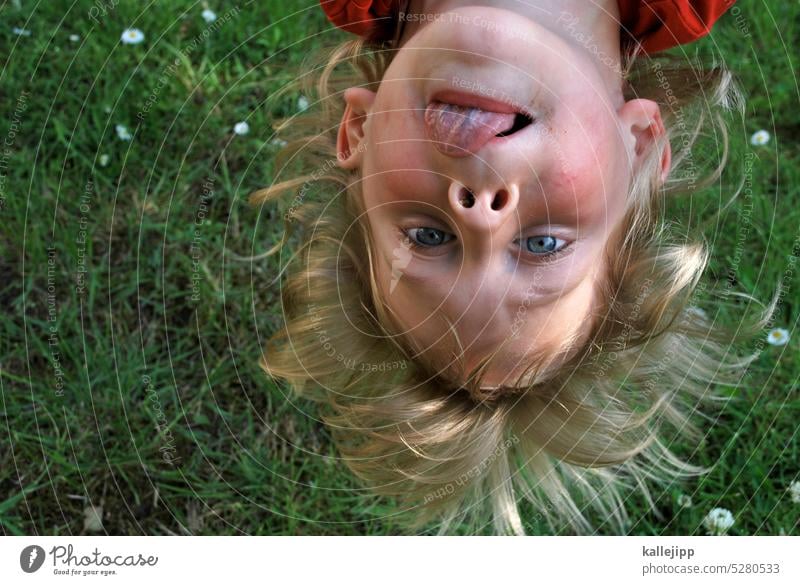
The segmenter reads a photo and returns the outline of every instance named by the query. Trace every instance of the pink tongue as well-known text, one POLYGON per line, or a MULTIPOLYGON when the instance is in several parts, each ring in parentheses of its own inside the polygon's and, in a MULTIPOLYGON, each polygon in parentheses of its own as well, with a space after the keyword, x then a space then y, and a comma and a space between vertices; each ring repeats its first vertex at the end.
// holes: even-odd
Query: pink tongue
POLYGON ((493 137, 512 128, 516 114, 492 112, 473 107, 452 105, 440 102, 432 102, 427 108, 424 115, 426 129, 429 137, 440 152, 455 157, 466 156, 477 151, 493 137))

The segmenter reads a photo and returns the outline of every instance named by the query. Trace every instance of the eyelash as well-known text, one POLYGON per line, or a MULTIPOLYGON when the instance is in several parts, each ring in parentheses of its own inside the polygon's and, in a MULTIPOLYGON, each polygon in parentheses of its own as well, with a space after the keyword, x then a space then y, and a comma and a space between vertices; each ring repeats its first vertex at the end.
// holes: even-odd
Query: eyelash
POLYGON ((541 260, 552 261, 566 253, 571 252, 572 242, 567 242, 563 247, 558 250, 551 252, 547 254, 536 254, 523 250, 522 246, 519 248, 524 252, 526 252, 530 255, 541 260))
MULTIPOLYGON (((563 254, 571 251, 572 243, 568 241, 562 248, 553 252, 546 254, 539 254, 539 255, 528 252, 531 256, 550 261, 562 256, 563 254)), ((436 246, 426 246, 415 241, 407 232, 411 229, 422 229, 417 227, 416 228, 400 229, 401 234, 409 243, 411 248, 417 250, 423 249, 427 251, 436 246)), ((523 247, 520 245, 520 250, 525 251, 523 247)), ((515 242, 519 242, 522 240, 515 240, 515 242)), ((456 239, 454 236, 452 242, 456 239)))

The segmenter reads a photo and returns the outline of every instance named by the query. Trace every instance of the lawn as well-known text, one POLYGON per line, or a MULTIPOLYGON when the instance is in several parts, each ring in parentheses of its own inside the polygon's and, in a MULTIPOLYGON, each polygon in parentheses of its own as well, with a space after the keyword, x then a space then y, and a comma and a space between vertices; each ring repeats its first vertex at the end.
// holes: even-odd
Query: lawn
MULTIPOLYGON (((276 258, 249 260, 280 240, 279 210, 249 206, 247 194, 270 183, 277 143, 271 123, 302 108, 302 96, 294 90, 279 92, 302 71, 305 56, 345 38, 328 24, 315 2, 256 1, 236 6, 214 3, 215 21, 203 19, 205 4, 189 2, 18 2, 0 6, 0 304, 0 525, 3 534, 396 534, 401 530, 390 501, 365 491, 338 460, 327 431, 315 417, 316 408, 267 379, 258 365, 263 343, 281 322, 276 258), (119 37, 128 26, 144 31, 141 44, 122 44, 119 37), (247 122, 249 133, 233 132, 239 122, 247 122)), ((766 332, 747 347, 759 353, 742 385, 708 431, 692 463, 716 466, 710 474, 657 493, 661 519, 648 512, 640 496, 630 497, 631 535, 704 534, 703 518, 715 506, 730 509, 736 520, 729 534, 798 534, 800 508, 786 489, 799 478, 800 278, 800 103, 796 75, 800 37, 800 3, 742 0, 722 19, 711 36, 686 50, 721 56, 736 73, 747 96, 745 115, 731 117, 731 161, 719 182, 688 200, 675 202, 674 213, 688 230, 700 230, 714 252, 706 280, 768 301, 781 283, 783 291, 772 325, 790 331, 786 346, 765 345, 766 332), (747 187, 723 213, 716 213, 744 178, 747 187), (772 137, 765 145, 751 145, 750 136, 762 128, 772 137)), ((714 315, 729 325, 740 314, 732 299, 714 315)), ((530 534, 547 531, 526 509, 530 534)))

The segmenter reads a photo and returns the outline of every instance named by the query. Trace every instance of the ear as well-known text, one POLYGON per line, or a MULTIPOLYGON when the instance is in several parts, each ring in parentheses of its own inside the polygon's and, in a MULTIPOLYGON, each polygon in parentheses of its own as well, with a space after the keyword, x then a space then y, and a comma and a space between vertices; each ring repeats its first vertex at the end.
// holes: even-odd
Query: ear
POLYGON ((358 168, 361 163, 364 144, 364 126, 376 96, 375 92, 362 88, 349 88, 343 93, 346 104, 345 110, 338 130, 337 141, 337 158, 341 167, 347 169, 358 168))
POLYGON ((630 132, 634 166, 638 166, 649 153, 651 149, 663 143, 663 148, 660 166, 661 170, 660 179, 662 183, 666 180, 671 168, 671 150, 669 142, 666 138, 666 131, 661 117, 659 105, 655 101, 644 99, 634 99, 626 102, 618 112, 624 131, 630 132))

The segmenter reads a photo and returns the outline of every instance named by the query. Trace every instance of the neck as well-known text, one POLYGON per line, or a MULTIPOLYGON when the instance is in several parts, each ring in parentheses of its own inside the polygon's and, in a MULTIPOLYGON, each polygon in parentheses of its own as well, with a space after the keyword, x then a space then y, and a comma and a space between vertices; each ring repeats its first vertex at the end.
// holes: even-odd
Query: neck
MULTIPOLYGON (((568 43, 586 54, 596 62, 601 71, 606 72, 605 78, 610 88, 620 91, 621 66, 620 45, 620 20, 617 0, 409 0, 406 10, 409 14, 437 14, 468 6, 482 6, 509 10, 534 21, 560 36, 568 43)), ((405 24, 400 39, 400 45, 428 23, 429 19, 422 19, 405 24)))

